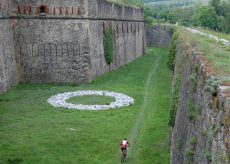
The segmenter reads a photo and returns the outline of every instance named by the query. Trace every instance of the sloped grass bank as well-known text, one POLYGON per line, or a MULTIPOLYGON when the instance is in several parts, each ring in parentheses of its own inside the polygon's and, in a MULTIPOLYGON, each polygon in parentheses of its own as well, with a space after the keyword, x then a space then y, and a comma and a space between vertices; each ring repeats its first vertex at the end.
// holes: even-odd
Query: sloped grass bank
POLYGON ((214 31, 208 30, 201 28, 194 28, 196 29, 203 32, 210 34, 211 34, 220 38, 221 38, 225 39, 230 40, 230 34, 223 33, 214 31))
POLYGON ((119 163, 120 159, 119 141, 125 137, 131 138, 131 146, 127 163, 147 163, 169 163, 169 127, 168 127, 170 96, 171 91, 170 86, 170 74, 166 66, 168 50, 158 49, 149 49, 146 55, 123 67, 118 70, 105 75, 97 79, 90 84, 73 85, 65 84, 54 85, 52 84, 20 84, 0 96, 0 163, 20 162, 29 163, 77 163, 114 164, 119 163), (53 95, 64 92, 73 91, 79 90, 105 90, 118 92, 126 94, 135 99, 135 104, 121 109, 104 111, 86 111, 68 110, 60 108, 55 108, 47 103, 47 99, 53 95))
POLYGON ((219 79, 221 83, 230 81, 230 47, 228 46, 222 45, 221 43, 217 43, 215 40, 207 38, 208 37, 197 35, 199 34, 194 34, 186 30, 182 27, 179 27, 178 29, 180 33, 180 36, 184 42, 188 42, 195 50, 203 55, 207 66, 211 66, 209 67, 212 68, 211 72, 219 79))

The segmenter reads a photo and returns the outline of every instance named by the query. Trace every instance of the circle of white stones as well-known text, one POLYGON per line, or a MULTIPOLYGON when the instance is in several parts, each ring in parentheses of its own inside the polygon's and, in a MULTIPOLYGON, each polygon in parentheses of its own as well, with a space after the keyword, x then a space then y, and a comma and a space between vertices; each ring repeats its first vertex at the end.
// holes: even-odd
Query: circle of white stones
POLYGON ((113 109, 128 106, 134 103, 134 99, 128 96, 121 93, 112 92, 106 91, 85 90, 83 91, 70 92, 66 92, 59 94, 55 95, 51 97, 47 100, 52 106, 56 107, 60 107, 69 109, 86 110, 102 110, 113 109), (111 97, 115 99, 115 101, 110 103, 109 105, 90 105, 76 104, 68 103, 65 101, 72 97, 80 96, 84 96, 85 95, 94 95, 107 96, 111 97))

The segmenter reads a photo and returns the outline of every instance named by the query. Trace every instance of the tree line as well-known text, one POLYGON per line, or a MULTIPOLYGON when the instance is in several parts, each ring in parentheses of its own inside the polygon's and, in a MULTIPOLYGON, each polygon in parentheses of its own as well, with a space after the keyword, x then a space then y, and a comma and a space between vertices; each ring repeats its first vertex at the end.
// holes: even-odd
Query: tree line
POLYGON ((161 5, 147 6, 144 8, 145 14, 145 19, 148 24, 150 24, 154 22, 154 21, 159 22, 165 22, 175 24, 177 23, 184 26, 200 26, 217 31, 228 33, 230 33, 230 2, 228 1, 216 0, 211 0, 209 4, 210 5, 205 6, 199 5, 185 7, 181 7, 166 5, 161 5))
POLYGON ((124 4, 129 6, 138 7, 143 7, 143 0, 108 0, 116 3, 124 4))

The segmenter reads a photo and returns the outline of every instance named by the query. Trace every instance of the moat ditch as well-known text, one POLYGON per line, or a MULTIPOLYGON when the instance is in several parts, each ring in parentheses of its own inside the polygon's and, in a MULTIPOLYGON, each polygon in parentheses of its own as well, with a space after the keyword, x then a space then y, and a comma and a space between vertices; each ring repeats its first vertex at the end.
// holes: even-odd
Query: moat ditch
POLYGON ((120 152, 119 145, 121 140, 126 136, 130 141, 131 147, 128 151, 127 163, 161 163, 163 158, 165 163, 169 163, 169 128, 168 124, 169 114, 171 84, 170 73, 166 66, 167 61, 168 49, 148 49, 145 56, 138 59, 124 66, 117 70, 99 77, 91 83, 87 84, 19 84, 0 95, 0 108, 1 116, 0 137, 1 141, 0 148, 0 158, 2 163, 21 161, 27 163, 55 163, 59 162, 68 163, 74 163, 78 162, 85 163, 109 163, 118 163, 120 160, 120 152), (104 90, 122 93, 131 96, 136 102, 131 105, 118 110, 96 111, 89 111, 67 110, 64 108, 56 108, 47 103, 47 99, 56 94, 66 92, 77 91, 80 90, 104 90))

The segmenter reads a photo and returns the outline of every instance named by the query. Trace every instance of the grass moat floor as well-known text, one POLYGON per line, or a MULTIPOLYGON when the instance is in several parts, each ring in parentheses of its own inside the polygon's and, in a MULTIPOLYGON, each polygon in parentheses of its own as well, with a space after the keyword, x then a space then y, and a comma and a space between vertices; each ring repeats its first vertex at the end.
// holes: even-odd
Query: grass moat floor
MULTIPOLYGON (((53 164, 57 163, 80 164, 86 163, 93 164, 116 164, 120 163, 120 154, 119 143, 126 136, 130 141, 131 147, 128 152, 128 157, 126 163, 135 164, 165 164, 169 163, 169 128, 168 124, 171 89, 170 73, 167 69, 166 65, 168 53, 168 49, 148 49, 146 55, 117 70, 98 78, 89 84, 72 85, 68 84, 19 84, 0 96, 0 163, 27 163, 32 164, 36 163, 53 164), (59 93, 80 90, 105 90, 117 92, 125 94, 135 99, 135 103, 130 106, 122 108, 103 111, 88 111, 68 110, 61 108, 56 108, 47 103, 47 99, 54 95, 59 93)), ((106 102, 111 100, 102 100, 106 102)))

